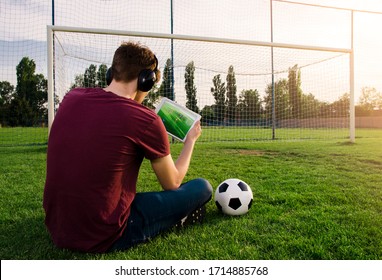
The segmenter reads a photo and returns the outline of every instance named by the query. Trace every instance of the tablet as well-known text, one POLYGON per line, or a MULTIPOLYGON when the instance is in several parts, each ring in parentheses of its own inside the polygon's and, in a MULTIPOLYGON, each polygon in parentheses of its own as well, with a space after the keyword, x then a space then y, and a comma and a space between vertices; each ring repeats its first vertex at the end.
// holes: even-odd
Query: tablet
POLYGON ((155 111, 162 120, 168 134, 179 140, 183 143, 185 141, 189 131, 201 117, 200 115, 192 111, 187 108, 180 105, 169 99, 164 97, 156 108, 155 111))

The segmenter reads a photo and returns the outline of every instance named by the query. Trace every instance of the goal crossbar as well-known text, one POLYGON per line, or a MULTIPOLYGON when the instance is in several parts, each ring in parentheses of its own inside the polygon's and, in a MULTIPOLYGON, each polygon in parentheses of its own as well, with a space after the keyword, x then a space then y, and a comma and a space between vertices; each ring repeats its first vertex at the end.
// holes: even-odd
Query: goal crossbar
POLYGON ((188 35, 174 34, 161 33, 141 32, 107 29, 85 28, 74 27, 66 26, 53 26, 49 25, 48 28, 48 32, 60 31, 64 32, 83 33, 113 35, 129 36, 136 37, 148 37, 164 39, 171 39, 193 41, 221 43, 247 45, 270 47, 281 48, 301 49, 308 50, 321 51, 334 52, 347 53, 351 53, 352 50, 347 48, 340 48, 326 47, 310 45, 288 44, 282 43, 261 41, 245 40, 234 39, 214 37, 208 37, 188 35))

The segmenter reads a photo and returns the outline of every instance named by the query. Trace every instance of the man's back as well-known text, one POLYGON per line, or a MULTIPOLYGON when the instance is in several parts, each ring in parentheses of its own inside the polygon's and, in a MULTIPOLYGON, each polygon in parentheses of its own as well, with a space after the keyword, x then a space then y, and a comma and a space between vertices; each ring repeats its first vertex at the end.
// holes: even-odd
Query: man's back
POLYGON ((57 246, 72 249, 97 252, 104 251, 119 237, 124 228, 126 220, 129 214, 129 208, 136 192, 136 185, 139 168, 144 157, 151 159, 166 156, 169 152, 166 132, 160 120, 154 112, 130 99, 124 98, 99 88, 97 89, 75 89, 66 95, 57 113, 49 136, 47 166, 47 176, 44 197, 44 206, 46 213, 46 224, 52 236, 53 241, 57 246))

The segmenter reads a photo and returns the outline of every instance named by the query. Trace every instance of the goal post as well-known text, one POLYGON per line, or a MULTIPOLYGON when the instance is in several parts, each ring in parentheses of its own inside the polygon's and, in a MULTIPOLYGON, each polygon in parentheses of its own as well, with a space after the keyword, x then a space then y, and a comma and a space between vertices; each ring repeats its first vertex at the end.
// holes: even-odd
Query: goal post
POLYGON ((53 32, 54 32, 52 26, 48 26, 47 29, 47 63, 48 97, 48 134, 49 134, 54 118, 55 114, 54 97, 54 70, 53 66, 54 62, 54 52, 53 47, 54 49, 53 32))
POLYGON ((349 131, 349 139, 351 143, 355 143, 355 92, 354 87, 355 89, 354 83, 355 83, 354 62, 354 11, 351 11, 351 47, 350 52, 349 67, 350 93, 350 106, 349 110, 350 110, 349 131))
MULTIPOLYGON (((223 141, 269 139, 269 129, 274 121, 279 132, 276 139, 299 139, 345 137, 354 143, 355 137, 354 94, 354 55, 351 49, 257 41, 183 35, 177 34, 139 32, 105 29, 82 28, 63 26, 47 26, 48 60, 48 116, 49 130, 53 122, 57 103, 67 91, 77 75, 81 75, 86 67, 90 64, 110 66, 114 51, 122 41, 136 40, 150 47, 160 60, 160 68, 163 74, 169 65, 174 65, 171 71, 175 78, 170 81, 175 92, 175 100, 184 106, 188 104, 188 82, 183 79, 192 70, 192 85, 196 92, 195 97, 207 129, 207 135, 203 139, 207 141, 221 140, 223 141), (268 90, 270 86, 280 95, 276 100, 277 116, 270 116, 268 90), (174 54, 172 63, 167 65, 171 50, 170 41, 174 43, 174 54), (225 94, 219 110, 218 94, 220 89, 225 94), (276 69, 271 69, 271 59, 275 60, 276 69), (321 137, 319 130, 324 131, 325 136, 321 137), (275 55, 269 55, 272 48, 275 55), (234 112, 230 117, 230 109, 234 112)), ((164 81, 154 90, 161 91, 164 81)))

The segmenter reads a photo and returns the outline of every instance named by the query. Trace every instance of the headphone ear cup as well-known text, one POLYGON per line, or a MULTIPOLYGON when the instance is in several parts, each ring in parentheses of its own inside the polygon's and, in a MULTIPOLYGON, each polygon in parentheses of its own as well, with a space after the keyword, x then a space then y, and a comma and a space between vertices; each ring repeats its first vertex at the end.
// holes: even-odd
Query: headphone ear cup
POLYGON ((106 73, 106 84, 109 86, 111 83, 113 78, 112 76, 112 72, 111 67, 109 68, 108 69, 106 73))
POLYGON ((155 72, 149 69, 145 69, 141 71, 138 77, 138 90, 140 91, 147 92, 152 89, 152 88, 156 81, 156 76, 155 72))

